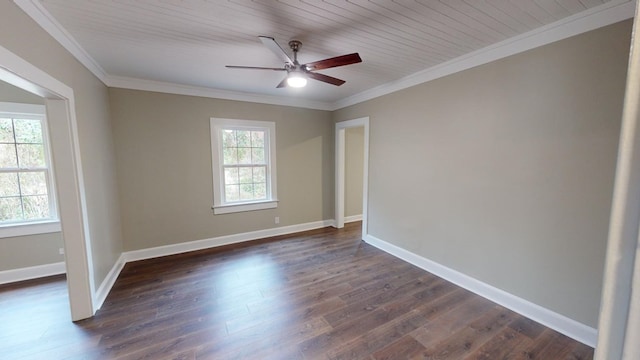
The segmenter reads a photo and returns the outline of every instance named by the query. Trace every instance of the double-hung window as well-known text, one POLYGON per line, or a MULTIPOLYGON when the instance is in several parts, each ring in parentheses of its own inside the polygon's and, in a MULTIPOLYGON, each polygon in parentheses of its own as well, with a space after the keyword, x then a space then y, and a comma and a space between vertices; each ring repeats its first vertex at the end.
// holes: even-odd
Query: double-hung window
POLYGON ((53 188, 52 173, 49 151, 44 106, 8 103, 0 103, 0 237, 59 231, 59 225, 53 188))
POLYGON ((211 118, 211 132, 214 205, 213 209, 215 214, 220 214, 273 208, 277 207, 276 167, 275 154, 275 122, 211 118))

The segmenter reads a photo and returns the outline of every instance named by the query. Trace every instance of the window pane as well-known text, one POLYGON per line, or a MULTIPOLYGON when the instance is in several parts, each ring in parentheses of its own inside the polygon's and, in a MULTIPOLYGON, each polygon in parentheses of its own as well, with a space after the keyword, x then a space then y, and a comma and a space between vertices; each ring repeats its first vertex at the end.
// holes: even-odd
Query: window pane
POLYGON ((48 218, 49 216, 49 210, 48 197, 45 195, 40 195, 36 196, 23 196, 24 208, 24 215, 25 219, 31 219, 29 220, 48 218))
POLYGON ((265 162, 264 149, 262 148, 252 148, 252 163, 255 164, 264 164, 265 162))
POLYGON ((0 196, 19 196, 20 194, 18 184, 18 173, 0 173, 0 196))
POLYGON ((13 143, 14 141, 12 119, 2 118, 0 118, 0 142, 5 143, 13 143))
POLYGON ((251 148, 238 148, 238 163, 241 164, 251 164, 251 148))
POLYGON ((240 147, 250 147, 251 145, 251 133, 252 132, 248 131, 237 130, 236 132, 237 146, 240 147))
POLYGON ((262 131, 252 131, 251 134, 251 146, 254 147, 258 147, 263 148, 264 146, 264 132, 262 131))
POLYGON ((42 144, 17 144, 19 168, 24 168, 45 167, 44 152, 44 148, 42 144))
POLYGON ((228 185, 226 186, 225 187, 225 200, 226 202, 230 202, 239 201, 239 185, 228 185))
POLYGON ((251 200, 254 198, 253 191, 253 184, 241 184, 240 187, 240 200, 251 200))
POLYGON ((16 151, 15 145, 9 144, 0 144, 0 168, 17 168, 17 164, 16 151))
POLYGON ((238 168, 226 168, 224 169, 225 177, 225 185, 239 184, 238 183, 238 168))
POLYGON ((21 205, 20 198, 16 197, 8 197, 4 198, 0 197, 0 221, 5 221, 18 220, 22 219, 22 210, 21 205))
POLYGON ((235 131, 231 130, 223 130, 223 147, 235 147, 237 146, 235 134, 235 131))
POLYGON ((42 128, 40 120, 35 120, 15 119, 14 122, 16 141, 18 143, 42 143, 42 128))
MULTIPOLYGON (((271 168, 270 158, 276 154, 271 154, 267 147, 271 140, 270 136, 275 136, 274 122, 265 122, 219 119, 211 118, 212 131, 211 141, 214 146, 213 152, 215 156, 213 164, 214 182, 214 207, 229 205, 246 204, 254 202, 262 202, 275 195, 276 189, 271 188, 271 181, 275 182, 275 169, 271 168)), ((229 211, 244 211, 245 207, 240 207, 229 211)))
POLYGON ((253 170, 253 182, 255 183, 259 183, 266 182, 266 167, 254 167, 253 170))
POLYGON ((261 200, 266 199, 266 184, 264 183, 258 183, 254 184, 254 195, 256 200, 261 200))
POLYGON ((20 188, 23 195, 47 195, 47 189, 46 176, 45 172, 24 172, 19 174, 20 184, 20 188))
POLYGON ((224 159, 223 158, 224 165, 234 165, 238 163, 237 156, 237 149, 235 148, 224 148, 224 155, 223 153, 224 159))
MULTIPOLYGON (((52 215, 50 211, 50 201, 47 180, 47 170, 39 171, 15 171, 0 173, 0 222, 21 222, 28 220, 49 219, 52 215)), ((0 169, 17 168, 24 169, 47 168, 43 137, 44 128, 41 120, 23 119, 13 119, 1 118, 0 123, 0 169)))
POLYGON ((243 184, 249 184, 253 183, 252 168, 248 167, 244 167, 239 169, 239 173, 240 183, 243 184))

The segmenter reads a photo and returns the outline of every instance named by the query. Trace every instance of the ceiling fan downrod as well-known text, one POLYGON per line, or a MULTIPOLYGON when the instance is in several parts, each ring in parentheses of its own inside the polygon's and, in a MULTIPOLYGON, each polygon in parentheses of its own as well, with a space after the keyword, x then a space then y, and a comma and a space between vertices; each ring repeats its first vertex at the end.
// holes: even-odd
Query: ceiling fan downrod
POLYGON ((300 64, 299 63, 297 59, 297 54, 302 45, 301 41, 297 40, 290 40, 288 44, 290 47, 292 49, 294 58, 293 57, 294 63, 294 64, 296 67, 300 64))

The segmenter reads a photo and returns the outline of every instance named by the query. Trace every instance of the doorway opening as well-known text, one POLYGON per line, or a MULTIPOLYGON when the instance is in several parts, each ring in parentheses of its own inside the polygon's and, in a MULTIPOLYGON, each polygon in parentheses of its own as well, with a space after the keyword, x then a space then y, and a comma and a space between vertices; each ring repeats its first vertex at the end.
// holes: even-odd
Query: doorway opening
POLYGON ((335 143, 336 165, 335 172, 336 176, 335 187, 335 227, 340 228, 344 227, 345 219, 345 210, 347 183, 347 160, 347 129, 363 128, 362 138, 363 147, 362 156, 362 221, 362 237, 366 236, 368 227, 368 174, 369 152, 369 117, 364 117, 357 119, 336 123, 335 134, 335 143))
POLYGON ((84 187, 80 157, 73 89, 1 46, 0 47, 0 80, 44 99, 53 164, 59 215, 65 252, 65 264, 72 320, 77 321, 94 315, 94 289, 84 187))

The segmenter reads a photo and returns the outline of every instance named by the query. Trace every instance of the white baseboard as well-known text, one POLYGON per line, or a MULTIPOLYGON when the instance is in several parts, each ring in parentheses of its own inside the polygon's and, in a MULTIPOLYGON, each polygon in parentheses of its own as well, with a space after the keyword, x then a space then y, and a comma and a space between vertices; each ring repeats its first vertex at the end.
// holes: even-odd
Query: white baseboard
POLYGON ((363 215, 361 214, 357 215, 347 216, 344 218, 344 223, 356 222, 357 221, 362 221, 363 217, 363 215))
POLYGON ((130 251, 122 253, 96 292, 94 299, 94 311, 99 310, 118 277, 124 266, 128 262, 178 254, 193 251, 206 249, 226 245, 293 233, 317 229, 334 225, 334 220, 319 221, 256 231, 230 235, 175 244, 145 249, 130 251))
POLYGON ((565 335, 594 348, 597 341, 597 330, 574 320, 504 291, 457 271, 372 236, 367 234, 362 237, 366 242, 388 253, 423 269, 509 309, 540 323, 565 335))
POLYGON ((66 268, 64 262, 55 263, 35 266, 22 268, 3 271, 0 271, 0 284, 3 284, 33 279, 66 273, 66 268))
POLYGON ((242 233, 223 236, 162 246, 138 250, 130 251, 123 253, 123 259, 128 262, 170 255, 216 247, 275 236, 283 235, 310 230, 321 228, 333 225, 333 220, 326 220, 314 222, 294 225, 242 233))
POLYGON ((118 259, 96 291, 93 298, 93 303, 94 313, 101 308, 107 296, 114 285, 117 279, 125 264, 124 256, 125 255, 121 254, 118 259))

